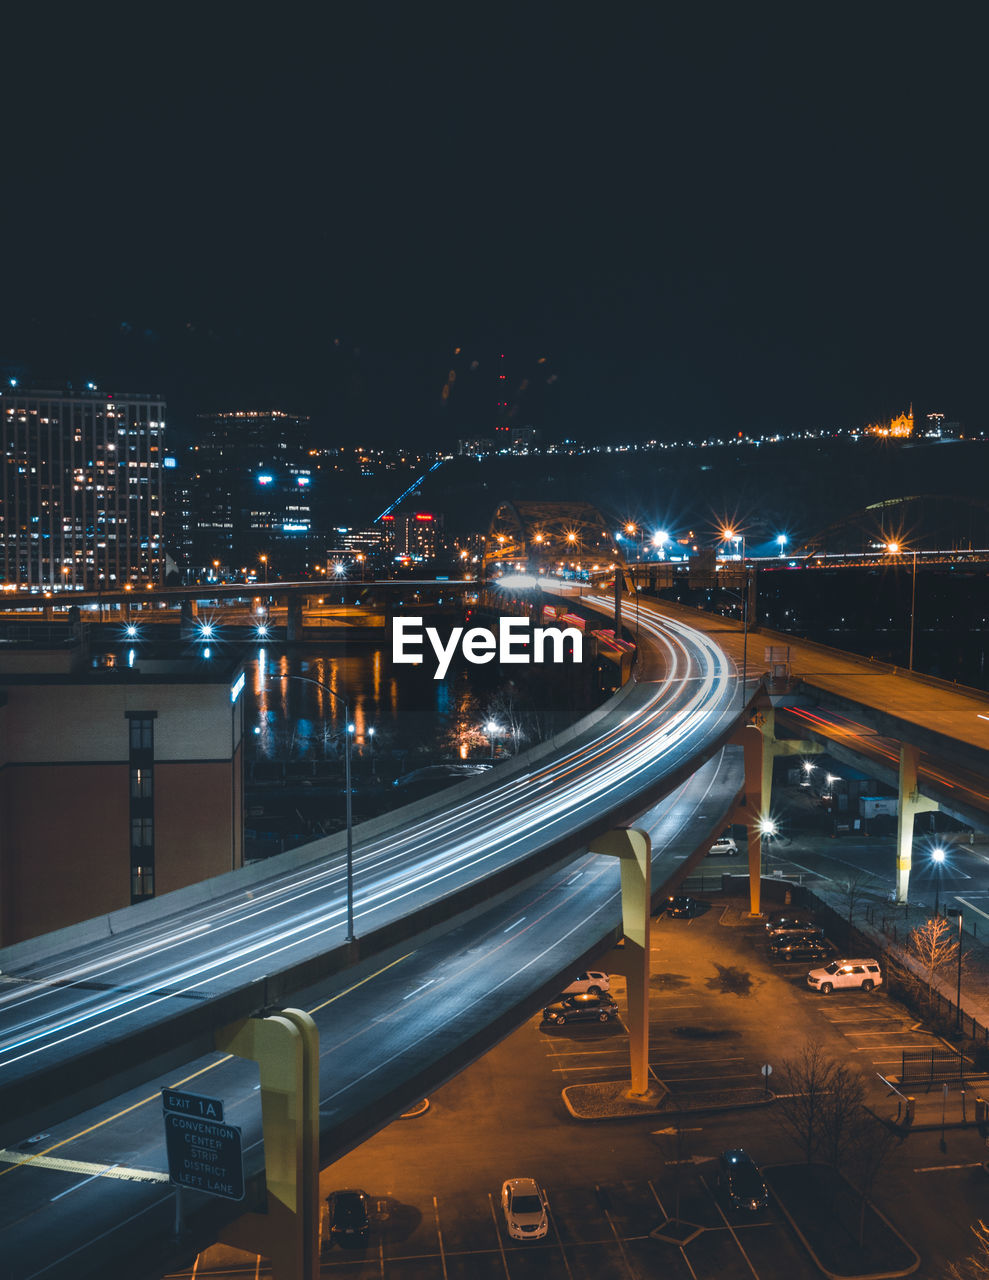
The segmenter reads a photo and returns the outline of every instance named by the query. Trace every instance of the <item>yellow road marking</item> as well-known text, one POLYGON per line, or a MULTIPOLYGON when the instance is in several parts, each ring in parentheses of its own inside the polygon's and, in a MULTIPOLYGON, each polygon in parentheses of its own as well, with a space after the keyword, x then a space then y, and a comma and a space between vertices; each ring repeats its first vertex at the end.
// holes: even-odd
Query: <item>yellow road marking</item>
POLYGON ((167 1183, 170 1177, 167 1173, 126 1167, 118 1165, 109 1167, 105 1164, 81 1161, 58 1157, 49 1157, 38 1155, 29 1155, 0 1148, 0 1161, 14 1165, 33 1163, 36 1167, 91 1176, 100 1176, 125 1180, 161 1183, 167 1183))
MULTIPOLYGON (((53 1152, 147 1104, 160 1100, 160 1091, 155 1092, 89 1127, 33 1155, 25 1155, 0 1171, 0 1177, 32 1163, 42 1161, 53 1152)), ((309 1011, 311 1015, 319 1011, 405 960, 415 953, 408 953, 309 1011)), ((174 1090, 231 1060, 234 1055, 227 1054, 217 1061, 197 1070, 167 1086, 174 1090)), ((91 1169, 101 1169, 106 1167, 93 1165, 91 1169)), ((168 1177, 162 1174, 162 1180, 168 1181, 168 1177)))

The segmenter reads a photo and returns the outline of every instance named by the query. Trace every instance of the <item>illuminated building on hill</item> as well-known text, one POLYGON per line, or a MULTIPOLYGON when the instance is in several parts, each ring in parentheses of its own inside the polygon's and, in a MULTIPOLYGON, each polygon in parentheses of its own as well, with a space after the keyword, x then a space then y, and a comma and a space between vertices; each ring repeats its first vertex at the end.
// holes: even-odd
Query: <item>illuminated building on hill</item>
POLYGON ((896 438, 908 438, 913 435, 914 427, 914 417, 912 403, 909 411, 891 419, 888 423, 869 424, 866 429, 866 433, 872 435, 896 438))

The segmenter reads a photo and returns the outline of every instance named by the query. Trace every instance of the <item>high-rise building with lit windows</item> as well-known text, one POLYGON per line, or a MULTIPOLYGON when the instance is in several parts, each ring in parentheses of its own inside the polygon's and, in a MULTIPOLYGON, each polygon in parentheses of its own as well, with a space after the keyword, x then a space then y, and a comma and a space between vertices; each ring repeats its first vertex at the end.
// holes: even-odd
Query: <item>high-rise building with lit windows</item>
POLYGON ((207 565, 218 557, 225 566, 256 566, 259 555, 275 552, 278 572, 301 568, 305 561, 312 524, 310 490, 314 472, 309 452, 309 417, 277 410, 243 410, 199 414, 197 442, 190 448, 185 466, 191 494, 190 511, 193 527, 189 538, 192 565, 207 565))
POLYGON ((38 591, 111 588, 162 581, 164 568, 162 468, 165 426, 165 403, 157 396, 106 392, 90 387, 83 391, 27 390, 13 384, 0 390, 0 577, 5 588, 38 591))

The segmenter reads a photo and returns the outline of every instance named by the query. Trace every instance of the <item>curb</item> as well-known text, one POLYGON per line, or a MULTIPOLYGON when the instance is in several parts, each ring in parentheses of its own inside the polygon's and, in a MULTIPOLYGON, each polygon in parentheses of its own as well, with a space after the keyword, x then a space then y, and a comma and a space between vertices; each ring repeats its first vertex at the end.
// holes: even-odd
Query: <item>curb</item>
POLYGON ((704 1114, 718 1114, 760 1108, 771 1104, 776 1098, 771 1092, 768 1097, 745 1102, 731 1103, 713 1103, 708 1106, 655 1108, 644 1104, 640 1110, 632 1111, 616 1111, 611 1114, 584 1115, 575 1110, 568 1097, 569 1088, 578 1086, 570 1086, 560 1092, 565 1106, 572 1118, 582 1122, 593 1123, 599 1121, 632 1120, 644 1117, 661 1119, 704 1114))
MULTIPOLYGON (((868 1202, 873 1211, 914 1257, 915 1261, 912 1265, 904 1269, 863 1273, 854 1275, 832 1272, 825 1267, 779 1196, 770 1183, 769 1189, 774 1201, 786 1220, 800 1240, 814 1264, 822 1274, 830 1280, 888 1280, 912 1274, 917 1270, 921 1262, 920 1256, 914 1248, 871 1200, 868 1202)), ((769 1166, 769 1168, 784 1168, 787 1166, 769 1166)))

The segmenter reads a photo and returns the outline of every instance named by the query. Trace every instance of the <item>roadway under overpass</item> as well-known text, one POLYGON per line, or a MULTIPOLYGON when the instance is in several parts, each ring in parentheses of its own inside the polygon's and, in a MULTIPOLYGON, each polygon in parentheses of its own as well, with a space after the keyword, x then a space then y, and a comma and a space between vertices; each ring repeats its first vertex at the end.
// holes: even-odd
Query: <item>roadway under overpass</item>
MULTIPOLYGON (((746 647, 750 678, 765 677, 767 693, 760 719, 767 766, 775 754, 811 754, 824 750, 892 787, 898 794, 897 899, 907 900, 916 814, 938 808, 979 831, 989 832, 989 694, 760 628, 750 628, 745 646, 741 623, 682 606, 650 600, 650 609, 700 628, 740 661, 746 647)), ((762 810, 771 814, 771 795, 764 789, 762 810)), ((766 789, 771 781, 771 768, 765 769, 766 789)))
POLYGON ((677 882, 734 813, 742 788, 741 752, 726 745, 744 712, 736 672, 717 646, 675 623, 657 627, 643 617, 640 677, 591 720, 533 754, 401 818, 402 826, 360 833, 355 879, 359 949, 344 944, 340 842, 299 856, 278 886, 248 868, 233 897, 216 881, 171 903, 162 898, 137 920, 118 916, 0 955, 0 1140, 0 1179, 8 1179, 0 1221, 8 1253, 27 1276, 104 1274, 109 1261, 134 1277, 180 1261, 244 1208, 202 1196, 187 1196, 185 1238, 173 1241, 173 1195, 166 1184, 157 1083, 222 1093, 244 1127, 256 1180, 263 1159, 251 1070, 209 1052, 216 1026, 276 1005, 301 1004, 323 1019, 320 1103, 321 1152, 327 1162, 384 1125, 412 1099, 451 1076, 532 1013, 574 967, 615 942, 620 920, 617 868, 585 852, 596 833, 635 819, 651 830, 656 890, 677 882), (480 812, 485 823, 471 849, 462 846, 463 828, 480 812), (245 918, 254 923, 228 946, 223 935, 245 918), (205 1073, 232 1072, 231 1083, 208 1084, 205 1073), (45 1138, 18 1151, 22 1141, 44 1125, 45 1138), (403 863, 401 838, 416 855, 403 863), (150 1240, 161 1248, 148 1264, 150 1240))

